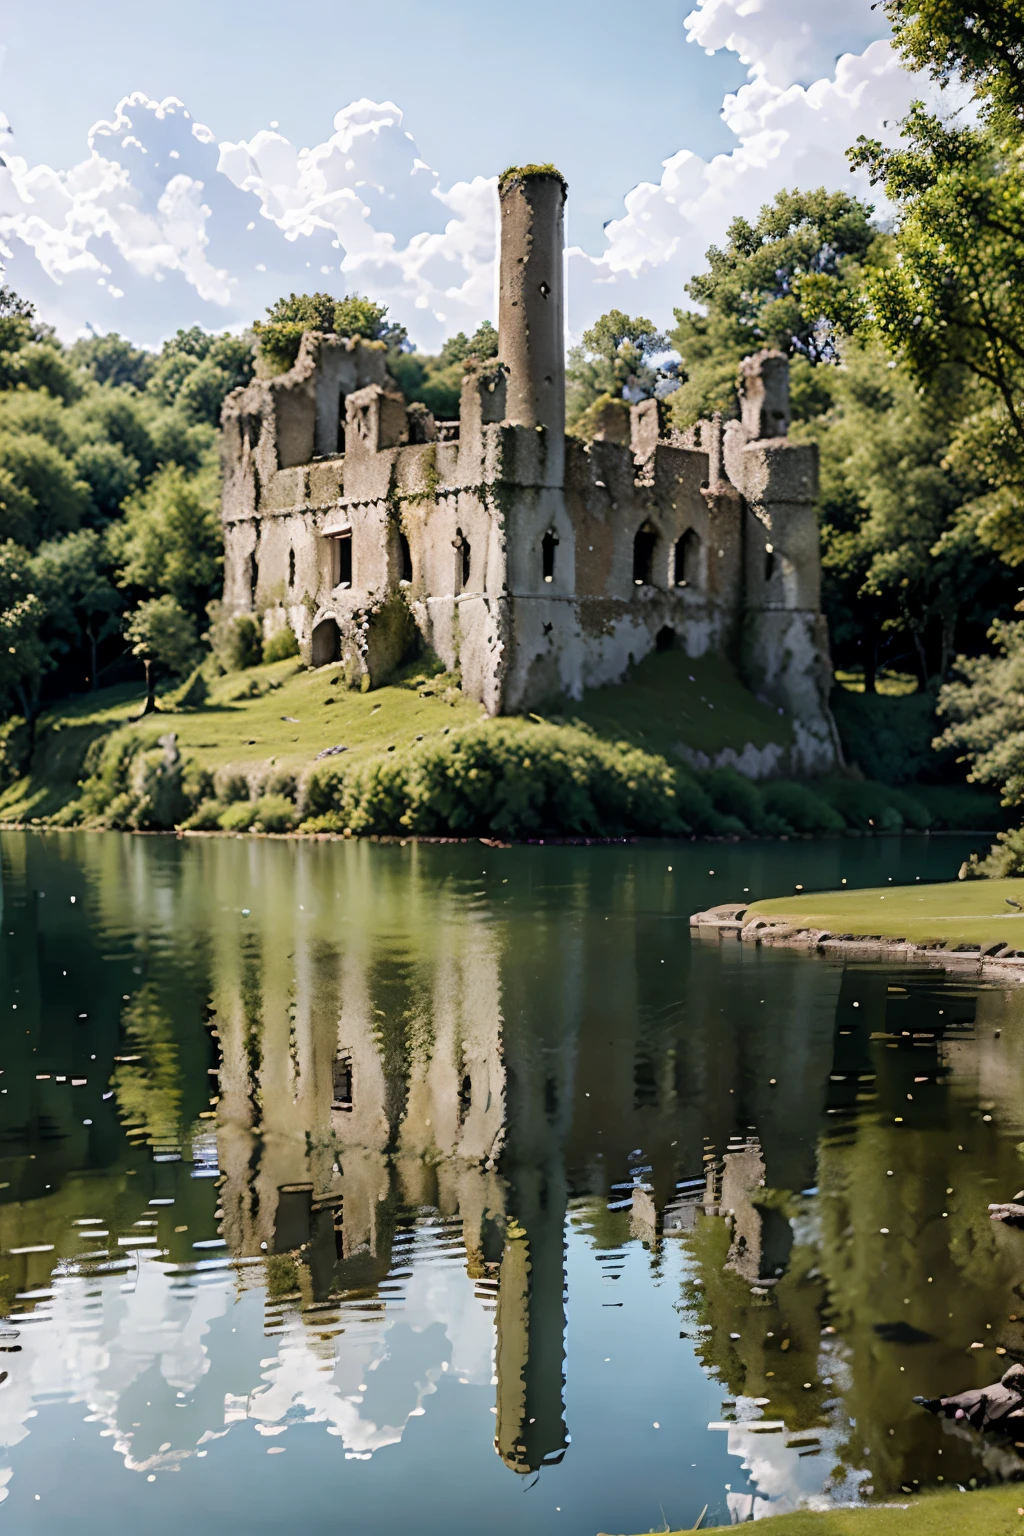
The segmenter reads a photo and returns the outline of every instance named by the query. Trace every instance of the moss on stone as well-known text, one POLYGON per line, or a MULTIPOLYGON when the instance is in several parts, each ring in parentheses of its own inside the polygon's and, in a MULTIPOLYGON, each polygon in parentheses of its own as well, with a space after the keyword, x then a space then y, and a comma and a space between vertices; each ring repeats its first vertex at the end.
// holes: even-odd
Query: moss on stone
POLYGON ((541 164, 528 164, 520 166, 509 166, 499 175, 498 182, 499 193, 504 193, 513 182, 533 178, 545 177, 557 179, 565 189, 567 185, 564 177, 554 164, 549 162, 541 164))

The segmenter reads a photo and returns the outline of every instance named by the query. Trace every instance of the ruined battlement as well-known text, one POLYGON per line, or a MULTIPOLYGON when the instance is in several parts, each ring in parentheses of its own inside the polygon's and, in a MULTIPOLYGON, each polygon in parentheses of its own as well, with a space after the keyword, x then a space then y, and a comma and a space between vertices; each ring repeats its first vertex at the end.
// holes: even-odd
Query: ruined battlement
POLYGON ((422 404, 407 404, 388 370, 382 344, 307 332, 293 368, 230 394, 223 412, 225 603, 230 611, 259 614, 266 636, 290 624, 310 664, 342 663, 351 685, 370 688, 385 680, 413 646, 429 646, 491 713, 515 712, 623 678, 630 665, 653 649, 718 650, 731 658, 758 693, 796 717, 803 756, 793 768, 833 767, 839 752, 826 700, 831 677, 819 595, 816 448, 789 442, 788 365, 781 353, 763 352, 745 360, 739 374, 737 420, 711 419, 681 435, 671 427, 663 401, 609 402, 590 443, 564 434, 563 179, 547 166, 506 172, 500 183, 499 347, 497 359, 467 363, 457 423, 438 422, 422 404))

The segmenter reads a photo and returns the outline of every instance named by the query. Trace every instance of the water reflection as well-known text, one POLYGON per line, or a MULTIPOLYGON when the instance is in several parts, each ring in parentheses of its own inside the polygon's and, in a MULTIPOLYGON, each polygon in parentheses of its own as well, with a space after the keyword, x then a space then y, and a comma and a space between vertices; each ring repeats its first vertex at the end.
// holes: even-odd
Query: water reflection
MULTIPOLYGON (((426 1453, 448 1503, 439 1526, 473 1529, 486 1498, 494 1529, 517 1529, 516 1489, 554 1488, 532 1519, 564 1529, 644 1528, 663 1503, 677 1525, 701 1510, 727 1524, 790 1506, 1019 1473, 1017 1451, 921 1413, 910 1400, 995 1379, 994 1351, 1024 1359, 1022 1235, 987 1220, 987 1204, 1024 1184, 1020 1152, 1024 1030, 1019 994, 870 966, 847 970, 798 955, 689 940, 687 915, 702 903, 706 851, 646 850, 515 850, 7 836, 2 843, 4 877, 0 1131, 0 1307, 19 1337, 5 1341, 0 1431, 13 1456, 4 1476, 30 1514, 41 1449, 64 1445, 59 1410, 71 1403, 88 1426, 85 1474, 104 1497, 127 1498, 96 1449, 107 1441, 138 1484, 219 1456, 244 1428, 272 1455, 336 1438, 353 1464, 400 1445, 376 1525, 404 1525, 398 1482, 416 1483, 426 1453), (480 1459, 480 1422, 487 1430, 504 1483, 480 1459)), ((231 1515, 240 1525, 283 1497, 261 1468, 231 1482, 231 1515)), ((176 1529, 199 1495, 190 1480, 170 1480, 155 1529, 176 1529)), ((749 880, 749 852, 719 849, 717 861, 749 880)), ((816 850, 783 851, 804 877, 816 850)), ((312 1486, 331 1464, 305 1449, 312 1486)), ((350 1498, 381 1498, 381 1484, 352 1484, 350 1498)))

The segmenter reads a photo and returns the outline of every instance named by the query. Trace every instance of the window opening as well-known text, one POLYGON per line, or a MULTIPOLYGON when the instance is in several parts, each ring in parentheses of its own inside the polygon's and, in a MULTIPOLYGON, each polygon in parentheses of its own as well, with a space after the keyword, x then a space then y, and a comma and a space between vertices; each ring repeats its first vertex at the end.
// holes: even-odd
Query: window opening
POLYGON ((657 652, 666 652, 674 649, 676 637, 675 632, 671 627, 665 626, 658 631, 655 643, 657 652))
POLYGON ((289 589, 294 588, 296 571, 296 558, 294 548, 289 548, 288 576, 288 585, 289 589))
POLYGON ((677 587, 698 586, 700 581, 700 564, 701 542, 699 534, 692 528, 686 530, 676 544, 674 558, 674 582, 677 587))
POLYGON ((340 586, 351 587, 353 572, 352 539, 351 530, 332 538, 332 587, 340 586))
POLYGON ((466 1072, 462 1079, 458 1096, 458 1114, 460 1125, 464 1122, 470 1111, 472 1099, 472 1083, 470 1074, 466 1072))
POLYGON ((456 536, 452 543, 456 553, 456 568, 455 579, 457 593, 462 591, 469 585, 471 570, 471 546, 459 527, 456 532, 456 536))
POLYGON ((649 522, 645 522, 638 531, 634 540, 633 563, 633 581, 636 586, 653 584, 653 558, 658 539, 657 531, 649 522))
POLYGON ((413 579, 413 568, 411 551, 408 539, 404 533, 400 531, 399 536, 400 558, 400 581, 404 583, 411 583, 413 579))
POLYGON ((764 566, 764 579, 766 583, 770 581, 775 571, 775 556, 771 545, 766 545, 766 550, 764 566))
POLYGON ((555 562, 555 550, 559 541, 553 529, 549 529, 542 538, 542 571, 543 579, 547 584, 553 581, 555 562))
POLYGON ((259 566, 256 552, 254 549, 249 556, 249 582, 251 606, 255 609, 256 603, 259 575, 259 566))
POLYGON ((332 1106, 334 1110, 350 1112, 353 1108, 353 1077, 351 1052, 344 1051, 337 1054, 333 1066, 333 1083, 332 1106))

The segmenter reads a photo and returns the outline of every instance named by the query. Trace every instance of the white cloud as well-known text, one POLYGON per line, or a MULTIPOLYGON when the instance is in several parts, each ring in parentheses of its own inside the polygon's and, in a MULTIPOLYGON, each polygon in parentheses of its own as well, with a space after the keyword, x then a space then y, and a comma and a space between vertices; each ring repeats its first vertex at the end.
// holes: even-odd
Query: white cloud
POLYGON ((775 85, 816 79, 831 71, 841 54, 887 34, 883 13, 870 8, 863 0, 835 0, 825 9, 818 0, 787 0, 784 7, 775 0, 697 0, 697 7, 683 22, 690 38, 710 54, 723 49, 736 53, 742 62, 759 70, 775 85))
MULTIPOLYGON (((138 92, 121 100, 112 119, 92 127, 88 155, 65 172, 26 162, 0 119, 0 245, 10 280, 67 336, 90 324, 153 345, 180 325, 243 326, 280 294, 302 289, 360 290, 387 304, 423 349, 495 315, 496 190, 494 178, 481 175, 447 188, 420 156, 398 105, 360 100, 337 112, 330 136, 311 148, 297 148, 274 126, 246 140, 221 142, 174 97, 157 103, 138 92)), ((836 45, 878 32, 867 0, 842 0, 822 24, 815 0, 700 0, 686 24, 694 41, 707 49, 730 48, 750 65, 747 83, 723 102, 723 115, 737 146, 707 162, 684 148, 665 161, 660 183, 642 183, 626 195, 623 214, 608 225, 602 252, 570 252, 569 326, 576 334, 613 303, 666 323, 711 243, 722 239, 732 216, 751 215, 781 187, 826 185, 868 193, 846 164, 845 151, 860 133, 885 137, 922 86, 905 75, 887 42, 879 39, 834 61, 836 45)))

